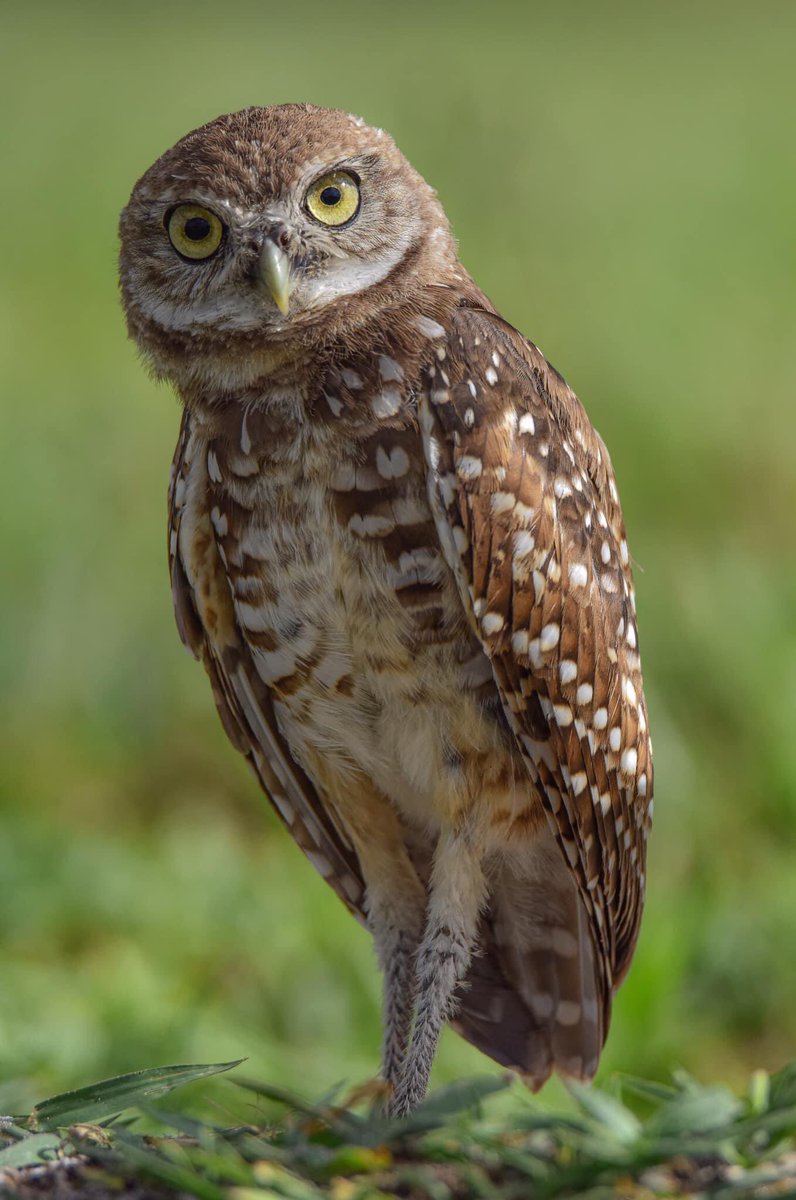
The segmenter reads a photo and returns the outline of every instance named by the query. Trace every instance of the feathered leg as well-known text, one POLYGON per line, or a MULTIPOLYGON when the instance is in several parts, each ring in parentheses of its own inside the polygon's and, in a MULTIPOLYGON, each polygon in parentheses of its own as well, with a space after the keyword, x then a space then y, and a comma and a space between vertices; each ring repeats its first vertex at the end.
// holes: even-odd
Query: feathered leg
POLYGON ((426 891, 409 857, 403 828, 395 810, 386 797, 358 776, 351 776, 344 791, 329 789, 331 801, 355 848, 366 887, 366 914, 384 980, 382 1073, 392 1095, 398 1085, 412 1021, 415 990, 414 962, 425 919, 426 891))
POLYGON ((481 856, 474 851, 466 834, 443 833, 440 838, 435 855, 430 883, 428 909, 425 932, 417 954, 416 975, 416 1008, 414 1029, 404 1069, 390 1108, 392 1115, 403 1116, 416 1106, 425 1096, 434 1055, 443 1025, 454 1013, 456 987, 466 974, 475 945, 480 910, 486 894, 486 886, 481 864, 481 856))
POLYGON ((416 989, 415 958, 422 934, 425 911, 425 894, 413 871, 411 877, 407 876, 400 893, 396 895, 397 878, 390 879, 391 889, 386 889, 380 884, 375 884, 368 890, 368 918, 383 976, 383 1034, 381 1074, 394 1095, 400 1079, 411 1029, 416 989))

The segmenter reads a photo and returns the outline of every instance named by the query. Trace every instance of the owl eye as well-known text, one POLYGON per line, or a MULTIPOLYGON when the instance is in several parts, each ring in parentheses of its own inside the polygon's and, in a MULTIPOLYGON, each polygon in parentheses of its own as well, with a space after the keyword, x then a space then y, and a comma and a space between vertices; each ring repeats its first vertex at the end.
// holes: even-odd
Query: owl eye
POLYGON ((191 204, 181 204, 171 212, 167 220, 167 232, 172 245, 181 256, 193 260, 204 260, 213 255, 220 245, 223 237, 224 227, 218 217, 206 208, 191 204))
POLYGON ((311 185, 306 196, 306 206, 311 215, 321 223, 330 226, 340 226, 352 220, 360 209, 360 193, 358 182, 354 176, 344 171, 335 171, 322 176, 311 185))

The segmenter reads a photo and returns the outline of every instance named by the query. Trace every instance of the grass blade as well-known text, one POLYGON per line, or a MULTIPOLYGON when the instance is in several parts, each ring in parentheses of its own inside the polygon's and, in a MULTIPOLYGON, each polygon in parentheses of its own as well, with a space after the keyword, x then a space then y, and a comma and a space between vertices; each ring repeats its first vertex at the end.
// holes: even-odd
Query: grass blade
POLYGON ((37 1131, 48 1131, 78 1123, 91 1124, 145 1101, 164 1095, 179 1086, 232 1069, 244 1060, 217 1064, 172 1065, 125 1074, 49 1098, 35 1106, 28 1119, 29 1127, 37 1131))
POLYGON ((43 1161, 42 1154, 57 1151, 61 1145, 61 1138, 55 1134, 42 1132, 33 1134, 11 1144, 0 1150, 0 1170, 10 1168, 19 1168, 38 1164, 43 1161))
POLYGON ((714 1133, 730 1125, 743 1111, 743 1104, 720 1084, 701 1088, 692 1087, 666 1102, 647 1122, 646 1133, 653 1137, 690 1137, 697 1134, 714 1133))
POLYGON ((605 1092, 573 1081, 567 1081, 567 1089, 576 1100, 582 1111, 592 1118, 602 1130, 611 1135, 623 1144, 632 1144, 640 1135, 642 1127, 638 1118, 617 1099, 605 1092))

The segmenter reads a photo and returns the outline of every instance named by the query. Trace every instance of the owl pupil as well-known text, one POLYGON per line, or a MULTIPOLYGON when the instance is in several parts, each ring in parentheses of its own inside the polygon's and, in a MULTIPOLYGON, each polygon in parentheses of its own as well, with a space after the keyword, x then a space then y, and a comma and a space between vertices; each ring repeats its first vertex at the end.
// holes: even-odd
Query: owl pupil
POLYGON ((201 241, 209 235, 210 231, 210 224, 206 219, 199 217, 192 217, 186 221, 184 228, 184 233, 187 238, 193 241, 201 241))
POLYGON ((327 186, 320 192, 320 199, 323 204, 330 207, 334 206, 340 202, 342 195, 340 189, 334 186, 327 186))

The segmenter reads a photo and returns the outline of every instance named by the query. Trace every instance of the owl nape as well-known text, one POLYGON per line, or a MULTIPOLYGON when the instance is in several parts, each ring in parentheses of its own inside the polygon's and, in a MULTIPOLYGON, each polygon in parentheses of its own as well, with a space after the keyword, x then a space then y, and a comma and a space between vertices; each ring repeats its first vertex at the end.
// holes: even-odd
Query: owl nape
POLYGON ((405 1114, 424 1097, 441 1028, 447 1020, 477 1048, 539 1088, 554 1071, 586 1080, 594 1074, 608 1029, 613 996, 630 963, 641 918, 653 775, 628 548, 610 456, 575 395, 535 346, 504 321, 465 271, 439 199, 383 132, 348 114, 306 105, 283 105, 226 115, 190 133, 162 156, 137 183, 121 219, 121 290, 130 333, 155 373, 173 383, 184 409, 169 494, 170 572, 178 630, 207 671, 225 732, 248 761, 294 840, 347 907, 371 929, 384 979, 383 1073, 393 1114, 405 1114))

